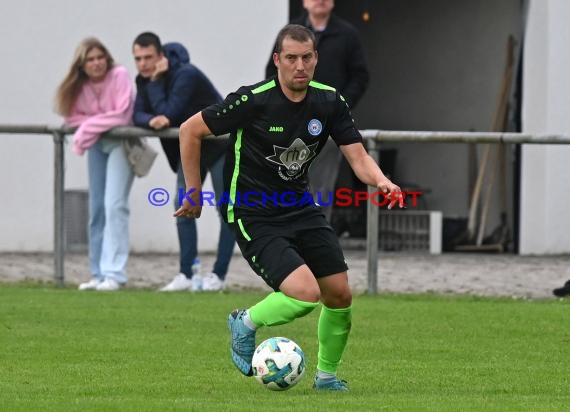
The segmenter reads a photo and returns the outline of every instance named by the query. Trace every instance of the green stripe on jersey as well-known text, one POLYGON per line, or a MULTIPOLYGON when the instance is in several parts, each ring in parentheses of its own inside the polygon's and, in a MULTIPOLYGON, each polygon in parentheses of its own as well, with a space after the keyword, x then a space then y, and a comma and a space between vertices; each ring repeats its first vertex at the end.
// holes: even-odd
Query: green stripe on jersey
POLYGON ((336 89, 335 88, 312 80, 309 84, 309 86, 324 90, 336 91, 336 89))
MULTIPOLYGON (((235 223, 234 209, 234 205, 236 201, 237 185, 237 180, 239 175, 241 148, 243 132, 241 128, 237 130, 236 137, 236 142, 234 146, 235 163, 231 181, 230 190, 230 200, 227 211, 228 223, 235 223)), ((275 80, 272 80, 252 90, 252 93, 255 94, 261 93, 274 87, 276 87, 276 83, 275 80)))
POLYGON ((236 137, 236 142, 234 146, 234 151, 235 161, 234 168, 231 181, 230 190, 230 200, 227 211, 228 223, 234 223, 234 206, 236 199, 237 185, 237 181, 239 173, 241 149, 243 130, 241 128, 237 130, 236 137))
POLYGON ((275 80, 272 80, 252 90, 252 91, 253 94, 257 94, 265 91, 277 86, 275 80))
POLYGON ((238 219, 238 224, 241 232, 244 237, 247 241, 251 241, 251 238, 245 229, 245 228, 242 222, 242 219, 238 219))

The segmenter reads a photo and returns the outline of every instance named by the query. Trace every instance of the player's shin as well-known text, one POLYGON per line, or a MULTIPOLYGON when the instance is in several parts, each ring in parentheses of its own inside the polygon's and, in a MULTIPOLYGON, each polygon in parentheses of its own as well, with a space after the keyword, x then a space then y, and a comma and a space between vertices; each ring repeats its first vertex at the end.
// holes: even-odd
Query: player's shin
POLYGON ((347 342, 351 327, 351 307, 338 309, 332 309, 323 305, 319 319, 318 328, 318 334, 319 346, 317 370, 331 374, 335 374, 340 363, 347 342))

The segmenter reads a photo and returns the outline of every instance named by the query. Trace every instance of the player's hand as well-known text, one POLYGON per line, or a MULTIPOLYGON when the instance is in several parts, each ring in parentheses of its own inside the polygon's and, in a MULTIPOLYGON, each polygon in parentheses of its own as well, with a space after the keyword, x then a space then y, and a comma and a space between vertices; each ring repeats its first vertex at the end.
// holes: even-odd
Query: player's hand
POLYGON ((155 70, 151 76, 151 81, 154 81, 160 78, 163 74, 167 72, 169 67, 168 59, 164 56, 162 56, 155 66, 155 70))
POLYGON ((387 178, 382 181, 377 185, 377 189, 378 189, 385 193, 390 201, 389 206, 388 204, 388 209, 391 209, 397 202, 400 208, 405 208, 404 199, 404 195, 402 192, 400 187, 392 182, 387 178))
POLYGON ((202 207, 201 202, 197 199, 201 199, 201 189, 193 192, 189 195, 191 202, 185 196, 183 199, 182 205, 176 210, 173 216, 176 217, 199 218, 201 215, 202 207))
POLYGON ((162 115, 160 115, 153 117, 149 122, 149 127, 150 127, 155 130, 159 130, 170 126, 170 121, 166 116, 162 115))

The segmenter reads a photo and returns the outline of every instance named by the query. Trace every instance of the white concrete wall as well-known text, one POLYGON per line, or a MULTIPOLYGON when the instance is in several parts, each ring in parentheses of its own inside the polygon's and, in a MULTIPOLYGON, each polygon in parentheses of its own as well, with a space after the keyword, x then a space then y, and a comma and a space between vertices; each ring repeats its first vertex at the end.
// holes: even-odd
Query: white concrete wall
MULTIPOLYGON (((525 45, 524 80, 523 128, 526 133, 553 133, 570 134, 570 27, 568 23, 570 16, 570 3, 566 0, 532 0, 530 6, 525 45)), ((570 147, 566 145, 524 145, 522 153, 520 236, 520 254, 547 254, 570 253, 570 153, 570 147)))
MULTIPOLYGON (((192 61, 208 75, 223 95, 237 89, 240 85, 253 83, 263 79, 265 65, 277 32, 288 20, 288 1, 241 0, 237 1, 171 0, 160 2, 150 0, 128 1, 101 0, 97 1, 69 0, 38 1, 34 0, 3 0, 0 4, 0 37, 3 41, 3 57, 0 66, 0 123, 60 124, 61 120, 52 110, 52 101, 55 89, 65 74, 76 46, 82 38, 93 35, 99 37, 107 46, 117 61, 127 67, 134 79, 136 73, 131 54, 131 45, 135 36, 143 31, 155 31, 164 42, 179 41, 188 47, 192 61)), ((0 251, 48 251, 53 249, 53 146, 50 136, 0 135, 0 251)), ((174 192, 175 176, 168 167, 157 140, 152 141, 161 154, 149 176, 135 181, 131 195, 131 237, 133 251, 178 251, 175 223, 172 217, 173 206, 153 207, 147 202, 147 193, 156 186, 174 192)), ((86 158, 74 155, 66 146, 66 189, 87 189, 86 158)), ((214 208, 207 208, 199 222, 199 250, 215 250, 219 225, 214 208)))

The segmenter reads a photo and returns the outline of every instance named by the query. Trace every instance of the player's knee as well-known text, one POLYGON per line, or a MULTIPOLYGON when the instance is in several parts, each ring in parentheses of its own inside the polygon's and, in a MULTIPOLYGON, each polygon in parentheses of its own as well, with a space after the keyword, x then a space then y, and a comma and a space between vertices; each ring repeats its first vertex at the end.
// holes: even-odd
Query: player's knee
POLYGON ((321 298, 321 292, 319 285, 310 271, 306 267, 301 267, 294 271, 291 275, 287 276, 280 286, 280 291, 293 298, 301 301, 313 303, 318 303, 321 298))
POLYGON ((297 292, 297 296, 294 297, 297 299, 306 302, 316 303, 320 301, 321 297, 320 289, 317 287, 313 288, 305 288, 298 291, 297 292))
POLYGON ((351 306, 352 302, 352 294, 350 288, 346 287, 347 288, 338 289, 327 292, 323 297, 323 301, 324 305, 330 308, 346 308, 351 306))
POLYGON ((350 289, 348 288, 347 288, 340 293, 339 294, 337 298, 338 303, 338 307, 342 308, 346 308, 351 306, 352 302, 352 294, 350 289))

